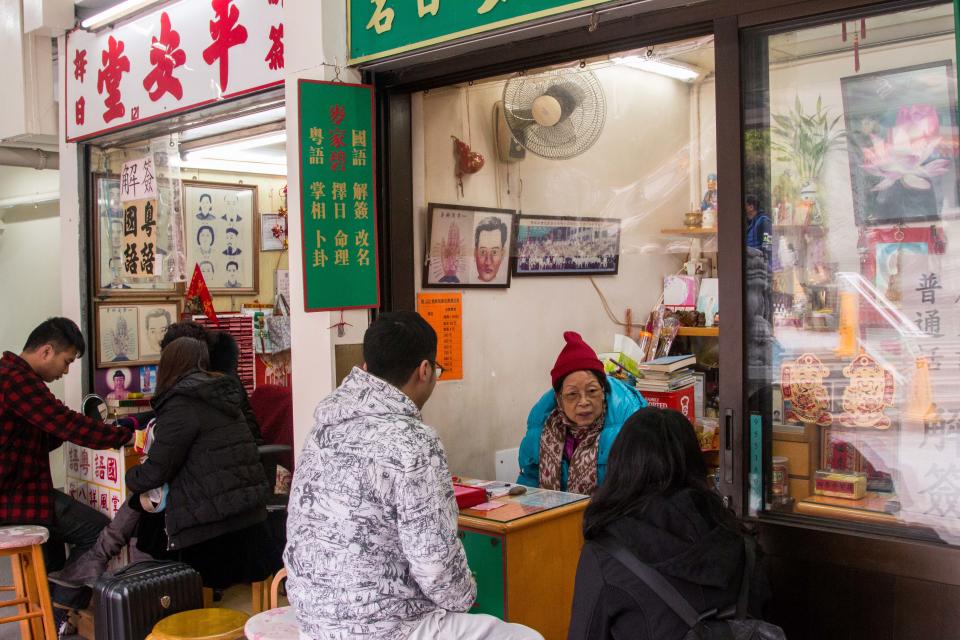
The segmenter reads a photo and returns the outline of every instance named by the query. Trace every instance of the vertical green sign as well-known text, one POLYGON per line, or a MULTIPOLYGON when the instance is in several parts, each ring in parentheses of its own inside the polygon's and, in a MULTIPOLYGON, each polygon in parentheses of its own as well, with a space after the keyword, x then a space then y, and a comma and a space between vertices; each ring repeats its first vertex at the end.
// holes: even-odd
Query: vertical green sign
POLYGON ((306 80, 300 79, 298 89, 302 234, 305 310, 310 311, 378 307, 379 303, 375 198, 375 158, 372 86, 306 80))

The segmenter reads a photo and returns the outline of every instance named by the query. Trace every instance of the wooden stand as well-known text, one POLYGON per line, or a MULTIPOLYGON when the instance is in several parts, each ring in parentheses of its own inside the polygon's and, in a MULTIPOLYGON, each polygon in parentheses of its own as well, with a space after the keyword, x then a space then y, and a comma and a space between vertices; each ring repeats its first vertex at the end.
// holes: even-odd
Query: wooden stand
POLYGON ((562 640, 567 639, 576 570, 582 545, 582 516, 589 501, 586 496, 530 488, 523 496, 495 498, 495 502, 503 502, 504 506, 490 511, 462 510, 459 519, 459 533, 467 554, 468 561, 477 581, 478 597, 472 613, 487 613, 508 621, 526 625, 538 631, 548 640, 562 640))

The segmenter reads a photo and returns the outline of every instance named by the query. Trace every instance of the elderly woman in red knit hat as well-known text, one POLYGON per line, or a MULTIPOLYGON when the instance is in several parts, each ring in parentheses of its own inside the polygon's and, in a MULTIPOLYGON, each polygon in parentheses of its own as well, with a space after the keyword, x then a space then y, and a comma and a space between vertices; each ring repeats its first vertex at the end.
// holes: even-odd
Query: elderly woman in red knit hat
POLYGON ((565 345, 561 351, 551 372, 553 390, 546 393, 532 408, 527 421, 527 431, 519 448, 520 484, 589 495, 603 482, 608 453, 624 422, 638 409, 646 406, 646 402, 635 388, 605 374, 604 367, 595 353, 575 331, 564 332, 565 345))

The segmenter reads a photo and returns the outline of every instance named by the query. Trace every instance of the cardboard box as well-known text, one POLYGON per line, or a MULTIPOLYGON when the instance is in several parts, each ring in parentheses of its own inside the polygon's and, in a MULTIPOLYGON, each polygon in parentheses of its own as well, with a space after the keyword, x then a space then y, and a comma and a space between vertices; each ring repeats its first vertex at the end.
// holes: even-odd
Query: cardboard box
POLYGON ((655 407, 672 409, 680 412, 694 425, 696 418, 695 403, 695 394, 694 383, 673 391, 640 391, 650 406, 655 407))

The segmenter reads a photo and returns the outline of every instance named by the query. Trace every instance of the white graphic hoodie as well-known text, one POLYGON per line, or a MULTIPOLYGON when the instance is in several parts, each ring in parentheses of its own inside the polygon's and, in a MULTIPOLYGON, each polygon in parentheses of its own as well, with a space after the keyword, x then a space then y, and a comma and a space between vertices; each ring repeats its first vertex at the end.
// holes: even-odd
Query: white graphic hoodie
POLYGON ((338 389, 316 406, 314 427, 297 462, 289 499, 285 563, 288 573, 287 591, 304 635, 315 640, 366 639, 396 640, 407 637, 423 616, 439 608, 459 612, 468 610, 476 598, 476 587, 457 533, 457 509, 445 452, 435 431, 423 423, 417 406, 395 386, 355 367, 338 389))

